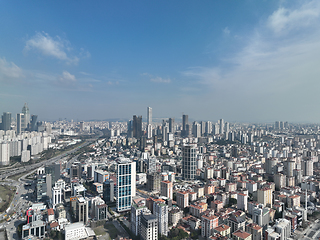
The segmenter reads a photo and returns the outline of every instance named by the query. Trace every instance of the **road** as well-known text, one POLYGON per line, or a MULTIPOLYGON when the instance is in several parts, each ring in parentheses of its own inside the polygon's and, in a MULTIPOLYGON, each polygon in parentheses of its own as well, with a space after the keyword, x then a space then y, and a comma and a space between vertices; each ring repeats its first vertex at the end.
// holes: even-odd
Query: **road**
MULTIPOLYGON (((2 179, 15 175, 17 175, 27 171, 31 171, 42 166, 49 165, 54 162, 56 162, 60 160, 63 157, 68 154, 71 154, 77 151, 78 149, 88 145, 97 139, 92 140, 92 139, 88 140, 87 140, 82 144, 76 148, 63 153, 57 156, 47 160, 45 160, 41 162, 29 165, 16 168, 11 168, 10 171, 5 171, 5 173, 1 173, 0 176, 2 179)), ((0 170, 1 172, 1 168, 0 170)))

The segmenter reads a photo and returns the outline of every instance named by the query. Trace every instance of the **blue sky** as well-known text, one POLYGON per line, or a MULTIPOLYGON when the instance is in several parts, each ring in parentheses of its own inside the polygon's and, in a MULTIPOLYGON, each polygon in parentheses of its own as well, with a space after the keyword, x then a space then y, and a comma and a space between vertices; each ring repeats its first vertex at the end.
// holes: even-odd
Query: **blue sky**
POLYGON ((153 107, 153 116, 158 118, 175 117, 178 121, 183 113, 196 120, 216 120, 222 117, 228 121, 257 122, 271 122, 277 120, 293 122, 319 122, 320 114, 318 110, 320 79, 320 1, 230 1, 169 1, 21 1, 0 1, 0 112, 9 111, 15 114, 21 111, 24 102, 28 102, 31 113, 38 115, 40 120, 54 120, 61 118, 81 120, 117 118, 131 118, 134 114, 146 116, 147 106, 153 107))

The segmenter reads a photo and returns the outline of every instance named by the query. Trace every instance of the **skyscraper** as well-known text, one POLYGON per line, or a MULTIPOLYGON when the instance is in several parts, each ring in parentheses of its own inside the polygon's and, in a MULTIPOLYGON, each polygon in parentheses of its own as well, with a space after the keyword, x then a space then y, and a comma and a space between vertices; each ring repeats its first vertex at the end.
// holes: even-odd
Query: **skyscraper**
POLYGON ((219 122, 220 126, 220 134, 223 134, 224 132, 224 120, 222 119, 221 118, 219 122))
POLYGON ((16 133, 17 135, 21 134, 22 130, 22 126, 24 125, 24 115, 23 113, 19 113, 17 114, 16 125, 16 133))
POLYGON ((175 118, 169 118, 169 131, 170 133, 174 133, 175 132, 174 119, 175 118))
POLYGON ((136 196, 136 163, 132 162, 128 159, 124 158, 122 158, 117 165, 117 185, 116 183, 117 190, 116 192, 117 196, 117 200, 116 204, 117 208, 117 211, 120 212, 126 211, 131 209, 132 197, 136 196))
POLYGON ((195 179, 196 171, 196 147, 197 146, 189 144, 191 145, 187 145, 183 146, 182 153, 182 173, 183 179, 187 180, 191 180, 195 179))
POLYGON ((147 125, 152 124, 152 108, 151 107, 147 107, 147 125))
POLYGON ((186 131, 188 131, 187 127, 188 123, 188 115, 183 115, 182 122, 182 136, 187 136, 190 134, 186 131))
POLYGON ((30 123, 30 114, 29 109, 27 104, 26 102, 22 109, 22 113, 23 113, 25 118, 24 125, 22 125, 22 129, 24 129, 28 128, 28 124, 30 123))
POLYGON ((142 116, 138 116, 138 118, 135 114, 133 117, 133 127, 132 125, 133 137, 139 139, 142 135, 142 116))
POLYGON ((2 116, 2 130, 6 131, 11 129, 11 113, 9 112, 4 112, 2 116))

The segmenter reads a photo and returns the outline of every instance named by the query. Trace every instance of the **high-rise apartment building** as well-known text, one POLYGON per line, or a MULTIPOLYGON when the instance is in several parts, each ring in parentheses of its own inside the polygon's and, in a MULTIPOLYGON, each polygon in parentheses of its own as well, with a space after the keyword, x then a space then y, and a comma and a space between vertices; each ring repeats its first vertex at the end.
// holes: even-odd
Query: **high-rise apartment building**
POLYGON ((10 144, 7 142, 3 142, 1 143, 0 141, 0 165, 4 166, 5 165, 9 165, 10 161, 10 144))
POLYGON ((137 198, 139 199, 134 199, 131 208, 131 229, 134 235, 137 236, 141 234, 141 218, 142 214, 151 214, 150 210, 147 208, 146 204, 146 200, 143 198, 137 198))
POLYGON ((171 182, 167 180, 161 182, 161 196, 164 196, 170 199, 173 199, 173 186, 172 182, 171 182))
POLYGON ((136 196, 136 163, 132 162, 128 159, 120 159, 117 165, 117 182, 116 186, 117 190, 116 192, 117 196, 117 200, 116 204, 117 208, 117 211, 120 212, 126 211, 131 209, 132 197, 136 196))
POLYGON ((168 206, 164 203, 161 201, 155 201, 153 204, 153 210, 154 214, 157 218, 158 222, 158 232, 159 234, 167 236, 169 230, 168 227, 168 206))
POLYGON ((152 214, 142 214, 141 219, 141 232, 140 236, 142 240, 158 240, 158 221, 156 216, 152 214))
POLYGON ((258 189, 258 195, 257 199, 258 203, 264 204, 263 205, 271 208, 272 206, 272 189, 267 187, 265 187, 261 189, 258 189))
POLYGON ((219 120, 220 132, 219 130, 220 134, 223 134, 225 129, 224 128, 224 120, 222 119, 219 120))
POLYGON ((189 193, 185 191, 180 191, 179 192, 178 191, 176 195, 177 205, 182 209, 183 209, 189 206, 189 193))
POLYGON ((311 160, 305 160, 307 161, 302 161, 301 164, 301 166, 303 173, 304 176, 312 176, 313 174, 313 161, 311 160))
POLYGON ((196 171, 196 150, 197 150, 195 145, 190 144, 188 145, 183 146, 182 151, 182 175, 184 180, 191 180, 195 179, 196 171))
POLYGON ((24 115, 23 113, 19 113, 17 114, 16 125, 16 133, 17 135, 21 134, 22 130, 22 126, 24 126, 24 115))
POLYGON ((218 227, 218 223, 219 217, 214 215, 214 213, 213 212, 209 212, 201 216, 201 236, 205 238, 209 238, 212 234, 212 232, 214 228, 218 227))

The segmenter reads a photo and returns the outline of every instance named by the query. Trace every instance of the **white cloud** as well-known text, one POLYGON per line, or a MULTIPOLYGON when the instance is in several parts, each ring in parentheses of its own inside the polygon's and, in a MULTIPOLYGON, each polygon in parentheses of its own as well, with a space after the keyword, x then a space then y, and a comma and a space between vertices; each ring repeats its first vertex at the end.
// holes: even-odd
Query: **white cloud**
POLYGON ((23 77, 23 74, 21 68, 20 68, 15 64, 12 62, 7 62, 5 58, 0 58, 0 80, 5 80, 18 79, 23 77))
POLYGON ((288 31, 294 29, 300 29, 301 27, 310 26, 314 21, 318 20, 320 13, 319 1, 311 1, 306 3, 297 9, 290 9, 281 7, 277 10, 270 16, 269 16, 267 24, 269 28, 271 28, 275 33, 279 33, 283 31, 287 32, 288 31))
POLYGON ((66 85, 72 85, 76 83, 76 79, 75 76, 66 71, 63 71, 62 76, 59 76, 58 79, 59 83, 66 85))
POLYGON ((85 49, 80 49, 79 57, 75 56, 71 56, 70 52, 71 52, 72 49, 70 45, 69 41, 65 40, 58 36, 54 38, 52 38, 49 34, 44 32, 40 33, 38 31, 38 33, 26 42, 25 51, 28 51, 35 50, 41 53, 42 55, 52 57, 66 62, 69 64, 76 64, 79 62, 79 58, 83 58, 90 57, 90 53, 84 50, 85 49))
POLYGON ((226 35, 229 35, 230 33, 230 31, 228 27, 226 27, 223 29, 223 33, 226 35))
POLYGON ((225 114, 227 108, 234 120, 236 114, 238 119, 257 120, 275 119, 281 117, 291 120, 309 121, 320 118, 320 114, 314 115, 312 108, 316 108, 318 100, 316 89, 320 88, 319 78, 320 74, 319 62, 320 48, 320 29, 315 29, 320 23, 318 16, 320 12, 320 5, 312 1, 308 1, 294 9, 281 7, 272 14, 264 24, 259 25, 247 39, 245 46, 228 59, 221 59, 220 65, 209 67, 196 67, 190 68, 183 72, 193 86, 204 84, 202 102, 219 102, 220 113, 225 114), (302 31, 296 31, 298 27, 303 27, 302 31), (269 32, 272 27, 273 33, 269 32))
POLYGON ((171 81, 171 79, 167 78, 167 79, 159 77, 154 77, 150 79, 151 82, 162 83, 170 83, 171 81))

